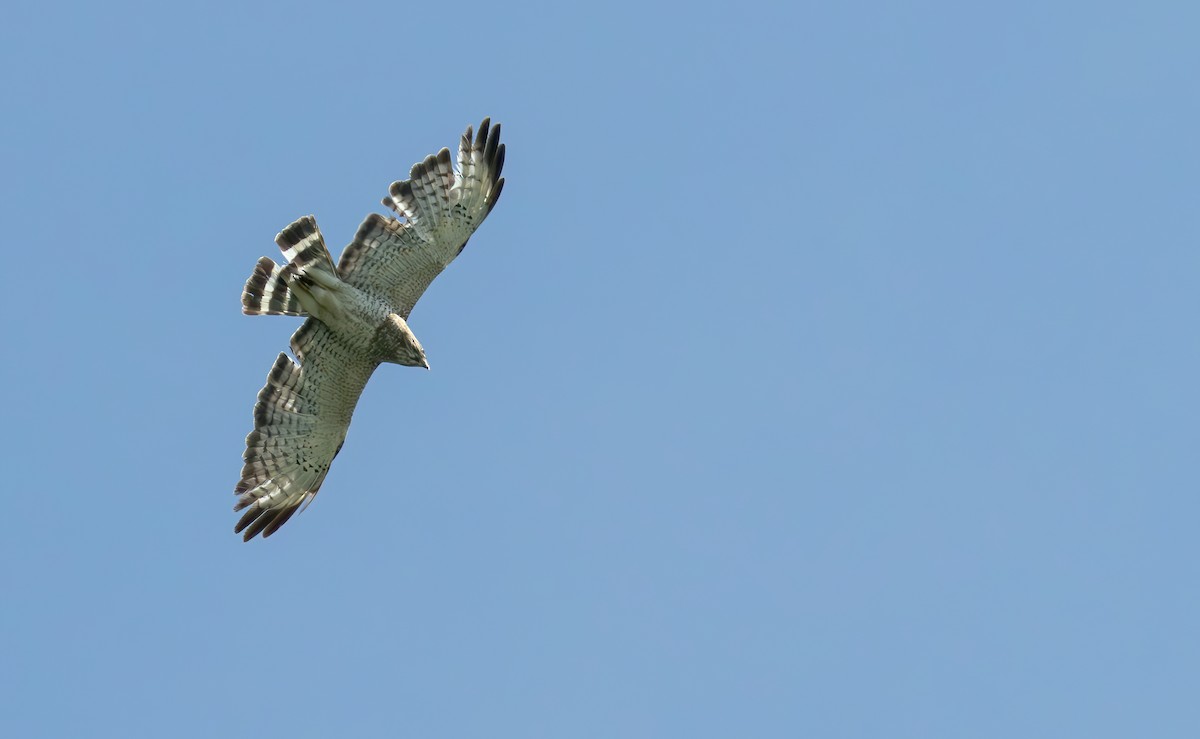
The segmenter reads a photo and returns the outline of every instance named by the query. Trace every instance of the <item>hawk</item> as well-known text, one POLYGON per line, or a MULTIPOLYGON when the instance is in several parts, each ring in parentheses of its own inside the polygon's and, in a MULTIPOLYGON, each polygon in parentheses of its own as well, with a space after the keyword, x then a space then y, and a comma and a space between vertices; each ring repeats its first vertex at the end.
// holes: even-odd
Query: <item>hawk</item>
POLYGON ((234 529, 248 541, 257 535, 270 536, 317 493, 343 443, 356 403, 373 371, 383 362, 429 368, 425 352, 406 322, 413 307, 435 277, 462 252, 468 240, 495 205, 503 187, 504 145, 499 142, 500 128, 485 117, 476 134, 469 126, 460 141, 456 167, 446 147, 413 166, 408 180, 394 182, 382 202, 398 216, 368 215, 335 265, 312 215, 299 219, 278 234, 276 241, 288 263, 281 266, 268 257, 260 258, 243 291, 242 302, 244 314, 304 316, 306 320, 291 338, 290 347, 296 362, 281 352, 271 369, 254 408, 254 428, 247 437, 235 511, 245 511, 234 529))

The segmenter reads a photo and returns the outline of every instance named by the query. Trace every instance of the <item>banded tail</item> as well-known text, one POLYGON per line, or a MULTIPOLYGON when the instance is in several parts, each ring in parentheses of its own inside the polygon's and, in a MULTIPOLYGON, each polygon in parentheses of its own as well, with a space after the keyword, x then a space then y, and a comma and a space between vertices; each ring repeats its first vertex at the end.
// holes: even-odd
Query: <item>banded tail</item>
POLYGON ((260 259, 245 286, 242 296, 243 313, 249 315, 279 315, 302 316, 307 315, 296 296, 289 290, 283 275, 283 269, 270 258, 265 256, 260 259))
POLYGON ((250 315, 280 315, 303 316, 309 315, 296 291, 289 287, 296 281, 306 284, 314 283, 326 287, 336 285, 337 274, 332 258, 324 242, 314 217, 310 215, 295 221, 277 235, 276 241, 288 263, 282 267, 268 257, 261 257, 245 286, 242 297, 243 313, 250 315))

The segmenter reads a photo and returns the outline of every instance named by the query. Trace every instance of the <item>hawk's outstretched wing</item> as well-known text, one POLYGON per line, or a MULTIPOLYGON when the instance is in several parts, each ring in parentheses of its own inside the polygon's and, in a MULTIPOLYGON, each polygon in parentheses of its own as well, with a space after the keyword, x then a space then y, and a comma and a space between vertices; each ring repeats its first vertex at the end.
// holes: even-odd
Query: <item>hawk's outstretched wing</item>
POLYGON ((315 496, 345 438, 355 405, 377 364, 344 348, 324 323, 309 317, 291 338, 291 349, 300 363, 298 367, 284 352, 277 357, 254 408, 255 428, 246 438, 245 462, 235 492, 239 497, 235 510, 246 510, 234 529, 248 541, 260 533, 267 537, 285 523, 301 505, 315 496))
POLYGON ((499 141, 501 127, 484 118, 476 135, 469 126, 461 139, 455 169, 449 150, 445 148, 412 167, 409 180, 394 182, 383 203, 404 220, 371 214, 361 224, 353 241, 344 251, 337 267, 340 277, 347 283, 384 298, 396 313, 407 319, 413 307, 430 283, 462 250, 469 238, 496 204, 504 183, 501 177, 505 148, 499 141))

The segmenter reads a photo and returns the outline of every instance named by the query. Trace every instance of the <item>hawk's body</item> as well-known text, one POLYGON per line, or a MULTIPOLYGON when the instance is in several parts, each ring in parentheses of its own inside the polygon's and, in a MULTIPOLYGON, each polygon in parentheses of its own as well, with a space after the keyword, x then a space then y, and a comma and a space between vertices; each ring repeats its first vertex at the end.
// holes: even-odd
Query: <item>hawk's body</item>
POLYGON ((408 180, 394 183, 383 202, 404 220, 370 214, 335 267, 312 215, 298 220, 280 233, 276 240, 288 261, 283 267, 263 256, 242 293, 244 313, 309 316, 292 338, 290 346, 298 364, 280 353, 254 408, 255 429, 246 438, 245 464, 235 492, 239 497, 235 510, 247 510, 234 529, 248 540, 260 533, 268 537, 317 493, 344 439, 356 402, 375 368, 384 362, 428 367, 424 351, 405 321, 428 284, 455 258, 495 204, 504 182, 500 176, 505 148, 498 141, 501 127, 484 120, 476 137, 469 127, 460 142, 457 172, 446 148, 413 167, 408 180))

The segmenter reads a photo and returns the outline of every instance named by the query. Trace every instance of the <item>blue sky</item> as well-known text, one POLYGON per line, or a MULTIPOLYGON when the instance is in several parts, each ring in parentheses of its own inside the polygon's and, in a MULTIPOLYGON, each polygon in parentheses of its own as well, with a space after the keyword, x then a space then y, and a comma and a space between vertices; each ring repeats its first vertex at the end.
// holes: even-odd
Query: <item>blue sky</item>
POLYGON ((25 737, 400 736, 486 737, 1193 737, 1200 733, 1196 463, 1199 90, 1194 4, 1040 3, 438 4, 27 4, 9 9, 0 37, 5 113, 0 119, 1 204, 10 268, 2 290, 6 422, 0 735, 25 737), (336 254, 393 180, 486 115, 504 124, 507 184, 498 209, 411 315, 433 371, 383 366, 365 391, 345 446, 315 503, 268 541, 242 544, 231 508, 254 397, 298 320, 241 316, 240 286, 283 225, 314 212, 336 254))

